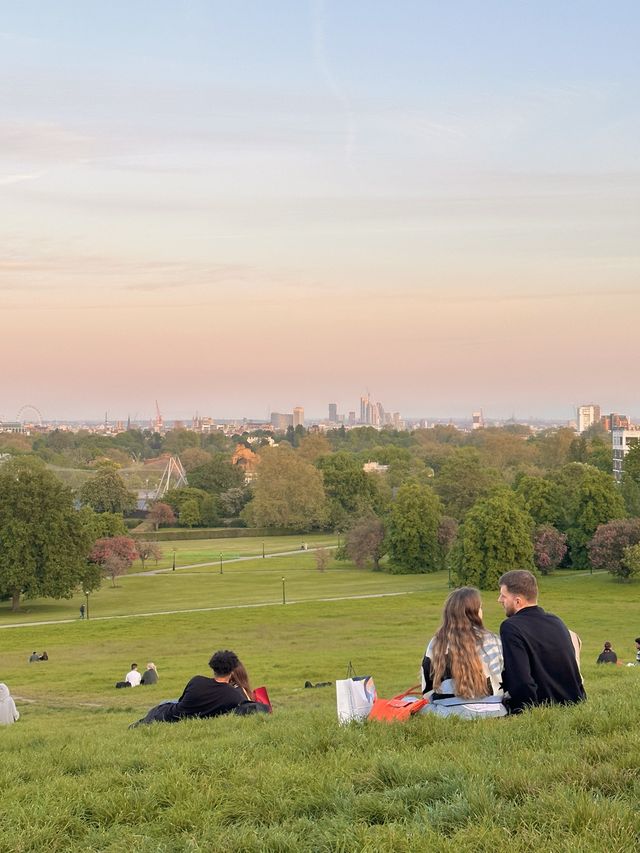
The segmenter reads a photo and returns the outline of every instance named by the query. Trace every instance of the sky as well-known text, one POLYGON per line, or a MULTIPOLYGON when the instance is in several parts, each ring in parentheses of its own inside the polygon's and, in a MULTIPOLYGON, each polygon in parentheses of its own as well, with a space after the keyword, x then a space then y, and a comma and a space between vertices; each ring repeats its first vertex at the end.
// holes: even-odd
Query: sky
POLYGON ((640 7, 636 0, 512 0, 458 1, 389 0, 109 0, 0 0, 0 418, 11 420, 28 403, 49 419, 151 417, 157 400, 165 418, 265 416, 301 405, 308 416, 327 416, 328 402, 347 413, 367 391, 388 410, 416 417, 462 417, 482 407, 486 417, 573 417, 576 404, 596 401, 604 410, 640 415, 638 372, 640 300, 640 7))

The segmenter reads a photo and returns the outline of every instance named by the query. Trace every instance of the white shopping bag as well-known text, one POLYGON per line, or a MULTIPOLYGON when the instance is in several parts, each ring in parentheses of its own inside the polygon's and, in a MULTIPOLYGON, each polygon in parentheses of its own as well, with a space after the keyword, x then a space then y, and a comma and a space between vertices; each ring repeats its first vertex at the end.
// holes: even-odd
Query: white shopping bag
POLYGON ((377 695, 373 677, 369 676, 353 677, 336 681, 336 691, 338 719, 341 724, 356 720, 367 719, 377 695))

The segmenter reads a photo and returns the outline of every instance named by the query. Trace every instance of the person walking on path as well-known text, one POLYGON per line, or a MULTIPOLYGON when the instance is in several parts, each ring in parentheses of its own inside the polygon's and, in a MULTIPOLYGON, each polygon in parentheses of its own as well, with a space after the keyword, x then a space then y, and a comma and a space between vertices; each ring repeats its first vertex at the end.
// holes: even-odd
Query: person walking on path
POLYGON ((519 713, 528 707, 546 704, 571 704, 587 699, 569 630, 560 618, 543 610, 537 603, 538 589, 535 576, 527 570, 512 570, 502 575, 499 581, 500 593, 498 600, 502 605, 507 617, 500 627, 504 661, 503 686, 509 695, 504 701, 510 713, 519 713))
POLYGON ((79 608, 80 614, 80 618, 83 619, 85 618, 85 605, 86 604, 82 603, 79 608))

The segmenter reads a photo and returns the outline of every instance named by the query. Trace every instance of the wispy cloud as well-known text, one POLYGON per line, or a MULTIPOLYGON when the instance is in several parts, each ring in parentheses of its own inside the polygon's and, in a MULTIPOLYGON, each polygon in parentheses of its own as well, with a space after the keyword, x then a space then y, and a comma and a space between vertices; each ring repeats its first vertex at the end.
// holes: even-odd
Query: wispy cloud
POLYGON ((356 121, 351 102, 346 92, 333 72, 329 63, 326 45, 326 8, 324 0, 313 0, 312 9, 313 54, 317 69, 342 108, 345 118, 345 141, 344 150, 347 161, 351 161, 356 148, 356 121))
POLYGON ((6 175, 4 176, 0 175, 0 186, 4 186, 23 182, 35 180, 42 176, 43 173, 35 173, 33 174, 20 174, 6 175))

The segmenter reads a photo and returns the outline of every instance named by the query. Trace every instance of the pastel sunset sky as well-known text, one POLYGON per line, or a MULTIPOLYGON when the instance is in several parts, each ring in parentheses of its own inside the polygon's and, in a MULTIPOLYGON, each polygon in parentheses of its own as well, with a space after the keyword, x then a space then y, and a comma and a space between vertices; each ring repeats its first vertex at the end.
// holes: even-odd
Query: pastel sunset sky
POLYGON ((640 416, 640 5, 635 0, 439 1, 423 0, 55 0, 1 0, 0 7, 0 418, 13 419, 22 404, 35 404, 47 418, 149 417, 157 397, 165 417, 257 417, 303 405, 308 416, 326 416, 329 401, 348 412, 367 389, 388 409, 408 416, 461 417, 481 407, 488 417, 571 417, 574 404, 596 400, 606 409, 640 416))

